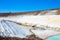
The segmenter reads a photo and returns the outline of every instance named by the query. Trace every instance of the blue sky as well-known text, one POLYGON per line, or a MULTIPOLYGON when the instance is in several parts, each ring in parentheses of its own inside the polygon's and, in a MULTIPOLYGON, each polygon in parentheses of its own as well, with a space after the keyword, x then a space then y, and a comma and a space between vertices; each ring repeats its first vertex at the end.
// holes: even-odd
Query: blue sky
POLYGON ((55 8, 60 8, 60 0, 0 0, 0 12, 25 12, 30 11, 43 10, 55 8))

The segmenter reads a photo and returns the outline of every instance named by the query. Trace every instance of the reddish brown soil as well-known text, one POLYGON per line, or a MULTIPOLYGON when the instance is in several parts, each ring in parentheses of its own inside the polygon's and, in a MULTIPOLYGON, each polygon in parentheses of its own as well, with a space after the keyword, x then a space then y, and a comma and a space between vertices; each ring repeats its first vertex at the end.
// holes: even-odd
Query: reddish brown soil
POLYGON ((0 40, 44 40, 40 38, 35 36, 36 35, 31 35, 26 38, 22 38, 12 37, 1 37, 0 35, 0 40))

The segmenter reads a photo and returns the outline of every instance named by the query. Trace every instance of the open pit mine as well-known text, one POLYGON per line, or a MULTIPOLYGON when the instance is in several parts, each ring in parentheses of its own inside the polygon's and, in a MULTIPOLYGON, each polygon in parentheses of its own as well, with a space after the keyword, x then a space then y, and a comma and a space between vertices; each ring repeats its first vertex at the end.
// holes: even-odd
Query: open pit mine
POLYGON ((47 40, 47 38, 52 36, 55 35, 60 34, 60 9, 53 9, 49 10, 45 10, 39 11, 27 12, 23 12, 19 13, 21 12, 14 13, 10 12, 11 13, 0 13, 0 40, 47 40))

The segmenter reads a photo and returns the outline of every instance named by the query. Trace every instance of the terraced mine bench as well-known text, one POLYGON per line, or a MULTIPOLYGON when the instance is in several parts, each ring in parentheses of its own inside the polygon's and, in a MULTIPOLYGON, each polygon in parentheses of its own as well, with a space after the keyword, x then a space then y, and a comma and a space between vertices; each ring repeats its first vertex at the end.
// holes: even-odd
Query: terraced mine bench
POLYGON ((1 20, 0 23, 0 40, 42 40, 42 39, 36 36, 29 31, 29 29, 26 29, 26 28, 16 24, 17 23, 10 22, 5 20, 1 20))

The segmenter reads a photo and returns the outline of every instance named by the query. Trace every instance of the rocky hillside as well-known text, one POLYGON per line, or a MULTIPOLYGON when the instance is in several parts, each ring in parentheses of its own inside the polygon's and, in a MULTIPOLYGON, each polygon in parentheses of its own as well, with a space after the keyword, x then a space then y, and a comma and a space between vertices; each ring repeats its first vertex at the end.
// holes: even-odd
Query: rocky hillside
POLYGON ((5 13, 0 13, 0 16, 12 16, 16 15, 14 16, 19 15, 59 15, 60 13, 60 8, 55 9, 45 10, 34 11, 28 12, 21 12, 11 13, 13 12, 5 13))

